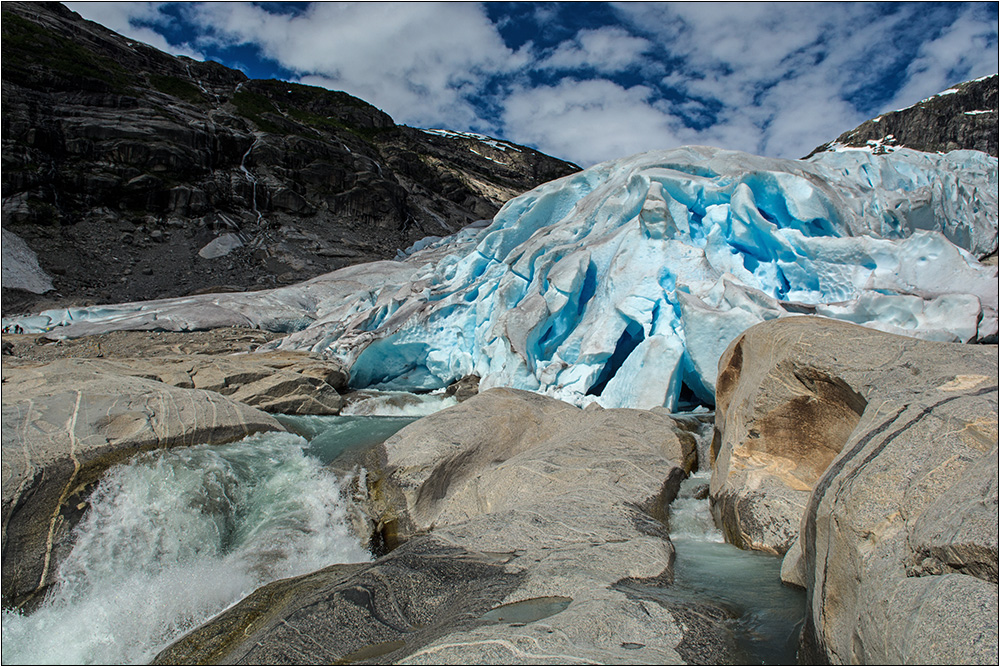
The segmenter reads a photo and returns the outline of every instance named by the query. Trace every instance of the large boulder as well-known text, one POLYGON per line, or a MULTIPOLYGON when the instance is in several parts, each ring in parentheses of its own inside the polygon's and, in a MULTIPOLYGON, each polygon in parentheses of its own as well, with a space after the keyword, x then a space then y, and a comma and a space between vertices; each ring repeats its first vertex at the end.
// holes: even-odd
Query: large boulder
POLYGON ((109 362, 65 359, 28 367, 7 361, 3 365, 2 423, 2 490, 3 560, 2 591, 4 607, 34 604, 50 582, 58 560, 67 546, 70 529, 84 512, 89 491, 105 469, 143 451, 159 448, 235 441, 254 432, 283 429, 275 419, 265 413, 214 392, 180 388, 119 371, 109 362))
MULTIPOLYGON (((711 490, 713 513, 729 542, 741 548, 784 554, 798 535, 798 525, 814 485, 847 440, 860 419, 867 401, 838 375, 802 356, 797 346, 780 347, 788 342, 785 337, 761 337, 756 326, 731 344, 721 359, 716 399, 716 434, 713 444, 713 472, 711 490)), ((863 371, 880 365, 871 356, 860 360, 856 370, 863 371)), ((816 329, 814 318, 793 318, 796 325, 812 323, 816 329)), ((875 357, 884 350, 869 350, 875 357)), ((804 345, 814 344, 810 337, 804 345)))
POLYGON ((375 661, 414 664, 562 664, 629 663, 676 664, 695 659, 692 647, 716 646, 712 661, 721 660, 727 632, 687 608, 623 593, 614 585, 631 580, 671 581, 673 550, 661 521, 681 479, 694 463, 694 439, 665 415, 635 410, 583 410, 551 398, 512 389, 492 389, 406 427, 369 454, 363 484, 356 490, 389 548, 401 544, 373 565, 346 577, 338 572, 319 573, 261 591, 160 655, 160 661, 375 661), (222 635, 205 658, 205 638, 222 635), (265 600, 277 600, 261 612, 265 600))
POLYGON ((798 316, 755 326, 733 342, 720 362, 715 461, 711 491, 715 511, 729 537, 744 545, 779 552, 787 548, 782 578, 807 588, 810 606, 804 640, 811 657, 836 663, 996 663, 998 642, 997 346, 976 346, 918 341, 826 319, 798 316))

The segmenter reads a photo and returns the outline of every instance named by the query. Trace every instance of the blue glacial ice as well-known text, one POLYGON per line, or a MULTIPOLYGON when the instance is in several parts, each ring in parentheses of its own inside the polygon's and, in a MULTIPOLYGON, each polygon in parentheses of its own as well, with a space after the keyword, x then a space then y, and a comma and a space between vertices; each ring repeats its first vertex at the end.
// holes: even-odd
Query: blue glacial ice
POLYGON ((209 295, 71 311, 51 311, 20 322, 26 329, 71 324, 57 333, 71 336, 127 328, 184 330, 236 324, 291 331, 278 347, 308 350, 343 360, 351 369, 352 386, 390 390, 433 390, 471 373, 482 377, 480 387, 509 386, 537 391, 581 405, 595 401, 606 407, 675 408, 683 387, 712 403, 718 360, 728 344, 749 326, 773 318, 806 313, 847 320, 886 331, 935 340, 965 342, 997 335, 997 269, 976 260, 997 250, 997 159, 975 151, 932 154, 901 149, 880 156, 862 151, 823 153, 807 161, 773 159, 705 147, 684 147, 611 161, 543 185, 507 203, 488 227, 469 227, 451 238, 429 239, 400 255, 401 260, 349 267, 295 286, 249 294, 209 295))

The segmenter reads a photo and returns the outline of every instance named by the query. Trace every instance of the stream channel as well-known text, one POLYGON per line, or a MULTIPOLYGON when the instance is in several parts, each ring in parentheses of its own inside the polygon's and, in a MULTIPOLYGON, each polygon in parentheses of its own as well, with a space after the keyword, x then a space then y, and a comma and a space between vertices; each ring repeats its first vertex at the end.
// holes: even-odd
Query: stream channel
MULTIPOLYGON (((89 509, 74 532, 75 542, 44 602, 29 615, 3 610, 2 647, 4 664, 139 664, 148 662, 164 647, 272 580, 308 573, 335 563, 372 560, 349 530, 342 488, 346 481, 326 466, 344 452, 377 444, 417 418, 455 402, 438 398, 408 403, 404 409, 381 403, 382 397, 349 415, 334 417, 279 417, 290 433, 259 434, 229 445, 180 448, 143 454, 108 471, 91 496, 89 509)), ((742 551, 725 543, 712 521, 707 500, 696 500, 693 492, 708 481, 708 473, 700 471, 684 482, 671 510, 671 538, 677 550, 674 585, 643 590, 644 597, 661 595, 666 602, 708 603, 727 611, 743 662, 762 664, 787 664, 795 662, 795 637, 804 612, 804 594, 780 586, 780 558, 742 551)))

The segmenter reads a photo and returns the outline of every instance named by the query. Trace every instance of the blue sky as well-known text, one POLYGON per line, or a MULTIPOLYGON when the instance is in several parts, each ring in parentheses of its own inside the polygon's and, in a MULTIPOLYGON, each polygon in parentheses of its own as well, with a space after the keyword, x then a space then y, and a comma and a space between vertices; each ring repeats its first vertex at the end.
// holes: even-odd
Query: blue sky
POLYGON ((67 2, 71 9, 116 31, 175 54, 218 61, 256 78, 277 78, 346 91, 378 106, 403 125, 479 132, 523 144, 586 165, 639 152, 688 144, 707 144, 777 157, 799 157, 870 117, 910 105, 958 82, 998 72, 998 3, 419 3, 67 2))

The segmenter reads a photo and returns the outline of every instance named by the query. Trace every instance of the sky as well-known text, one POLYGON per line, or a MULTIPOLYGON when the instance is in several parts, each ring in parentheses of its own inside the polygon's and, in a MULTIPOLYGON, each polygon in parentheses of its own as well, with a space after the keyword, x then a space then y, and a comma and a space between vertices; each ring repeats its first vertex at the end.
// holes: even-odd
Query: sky
POLYGON ((346 91, 388 112, 397 123, 416 127, 478 132, 528 146, 584 166, 640 152, 693 144, 711 145, 773 157, 796 158, 881 113, 909 106, 957 83, 998 72, 998 3, 710 3, 706 2, 670 3, 428 3, 66 2, 72 10, 111 29, 176 55, 221 62, 254 78, 274 78, 346 91))

